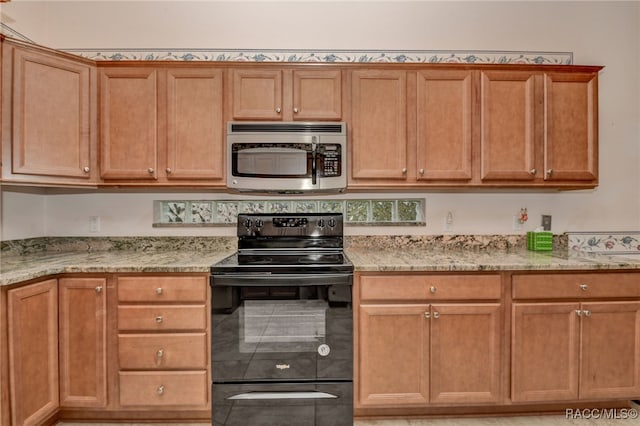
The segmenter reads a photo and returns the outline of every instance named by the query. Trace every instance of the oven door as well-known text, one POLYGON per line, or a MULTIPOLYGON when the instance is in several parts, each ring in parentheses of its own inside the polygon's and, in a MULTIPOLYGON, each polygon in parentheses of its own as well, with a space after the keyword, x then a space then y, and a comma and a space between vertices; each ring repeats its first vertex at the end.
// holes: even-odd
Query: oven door
POLYGON ((212 376, 214 383, 263 382, 328 381, 352 380, 353 328, 351 293, 352 274, 344 274, 340 280, 335 273, 323 281, 320 275, 260 275, 253 277, 244 273, 232 279, 232 275, 212 276, 212 376))

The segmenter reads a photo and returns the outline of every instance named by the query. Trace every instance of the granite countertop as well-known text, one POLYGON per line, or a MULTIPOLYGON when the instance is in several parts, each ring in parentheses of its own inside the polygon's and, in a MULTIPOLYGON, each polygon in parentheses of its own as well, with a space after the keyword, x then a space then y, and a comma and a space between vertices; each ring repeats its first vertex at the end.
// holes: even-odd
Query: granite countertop
MULTIPOLYGON (((381 249, 377 247, 352 247, 344 250, 357 271, 462 271, 587 270, 640 269, 640 259, 627 259, 582 252, 571 252, 559 250, 551 252, 532 252, 522 248, 508 249, 448 249, 399 247, 381 249)), ((189 249, 184 247, 147 250, 126 247, 115 250, 78 251, 74 250, 4 255, 0 259, 0 286, 8 285, 45 276, 63 273, 134 273, 138 272, 179 273, 208 273, 210 266, 235 252, 233 245, 223 244, 215 247, 189 249)))

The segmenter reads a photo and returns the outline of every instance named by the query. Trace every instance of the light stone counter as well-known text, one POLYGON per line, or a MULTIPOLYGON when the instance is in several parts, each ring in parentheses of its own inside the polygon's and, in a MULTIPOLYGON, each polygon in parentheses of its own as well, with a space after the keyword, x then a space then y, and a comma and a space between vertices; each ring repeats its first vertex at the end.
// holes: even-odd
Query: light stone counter
POLYGON ((346 250, 347 255, 354 265, 356 271, 395 271, 399 272, 414 271, 527 271, 536 270, 547 271, 570 270, 604 270, 627 269, 640 269, 640 257, 628 259, 582 252, 555 251, 551 252, 535 252, 520 248, 506 250, 496 249, 484 249, 480 250, 462 249, 408 248, 371 248, 351 247, 346 250))

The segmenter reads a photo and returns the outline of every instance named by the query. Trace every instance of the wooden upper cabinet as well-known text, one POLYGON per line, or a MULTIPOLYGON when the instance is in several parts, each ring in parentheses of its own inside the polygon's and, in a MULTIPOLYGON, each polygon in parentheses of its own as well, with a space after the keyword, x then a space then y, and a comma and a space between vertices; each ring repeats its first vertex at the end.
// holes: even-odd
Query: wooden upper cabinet
POLYGON ((351 75, 351 180, 350 184, 386 182, 393 184, 407 179, 407 78, 406 71, 386 70, 354 70, 351 75))
POLYGON ((92 82, 95 67, 80 59, 75 60, 62 54, 17 46, 6 49, 5 61, 12 61, 12 71, 11 138, 12 167, 5 170, 15 175, 15 180, 29 180, 37 182, 86 183, 93 177, 94 162, 92 148, 95 129, 91 115, 91 103, 95 98, 92 82), (18 175, 30 175, 30 179, 18 175))
POLYGON ((223 71, 219 69, 168 69, 167 74, 167 100, 166 104, 167 120, 167 142, 165 171, 167 179, 197 179, 220 180, 224 178, 224 152, 223 87, 223 71))
POLYGON ((158 142, 157 119, 158 102, 157 77, 158 71, 154 68, 134 67, 129 68, 111 68, 101 69, 100 79, 101 149, 101 176, 105 179, 155 179, 157 168, 157 150, 158 142))
POLYGON ((282 70, 274 69, 236 69, 231 71, 233 76, 232 97, 232 104, 233 118, 240 120, 244 119, 251 120, 281 120, 283 108, 282 103, 282 70))
POLYGON ((536 154, 539 149, 537 145, 535 95, 535 74, 531 72, 513 71, 483 71, 481 75, 481 180, 486 181, 532 181, 543 174, 536 166, 536 154))
POLYGON ((282 121, 304 120, 308 121, 321 120, 340 120, 342 116, 342 83, 341 70, 337 69, 321 70, 254 68, 232 70, 232 115, 235 120, 269 120, 282 121))
POLYGON ((544 134, 544 179, 551 182, 564 180, 581 181, 596 181, 598 176, 597 163, 598 154, 597 73, 558 73, 545 73, 544 88, 545 101, 544 134))
POLYGON ((473 96, 472 88, 473 78, 473 71, 430 71, 425 70, 417 72, 417 151, 416 160, 417 180, 471 180, 471 156, 472 142, 473 96))

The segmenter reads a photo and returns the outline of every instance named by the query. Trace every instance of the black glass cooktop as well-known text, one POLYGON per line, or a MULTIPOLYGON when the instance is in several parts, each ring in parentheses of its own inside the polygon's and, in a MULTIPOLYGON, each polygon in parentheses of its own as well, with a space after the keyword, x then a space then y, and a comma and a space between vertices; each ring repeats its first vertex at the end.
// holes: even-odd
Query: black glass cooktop
POLYGON ((305 253, 275 252, 266 253, 234 254, 213 265, 211 269, 212 273, 270 272, 273 273, 304 273, 308 272, 321 273, 349 272, 353 271, 353 265, 342 252, 322 253, 315 252, 305 253))

